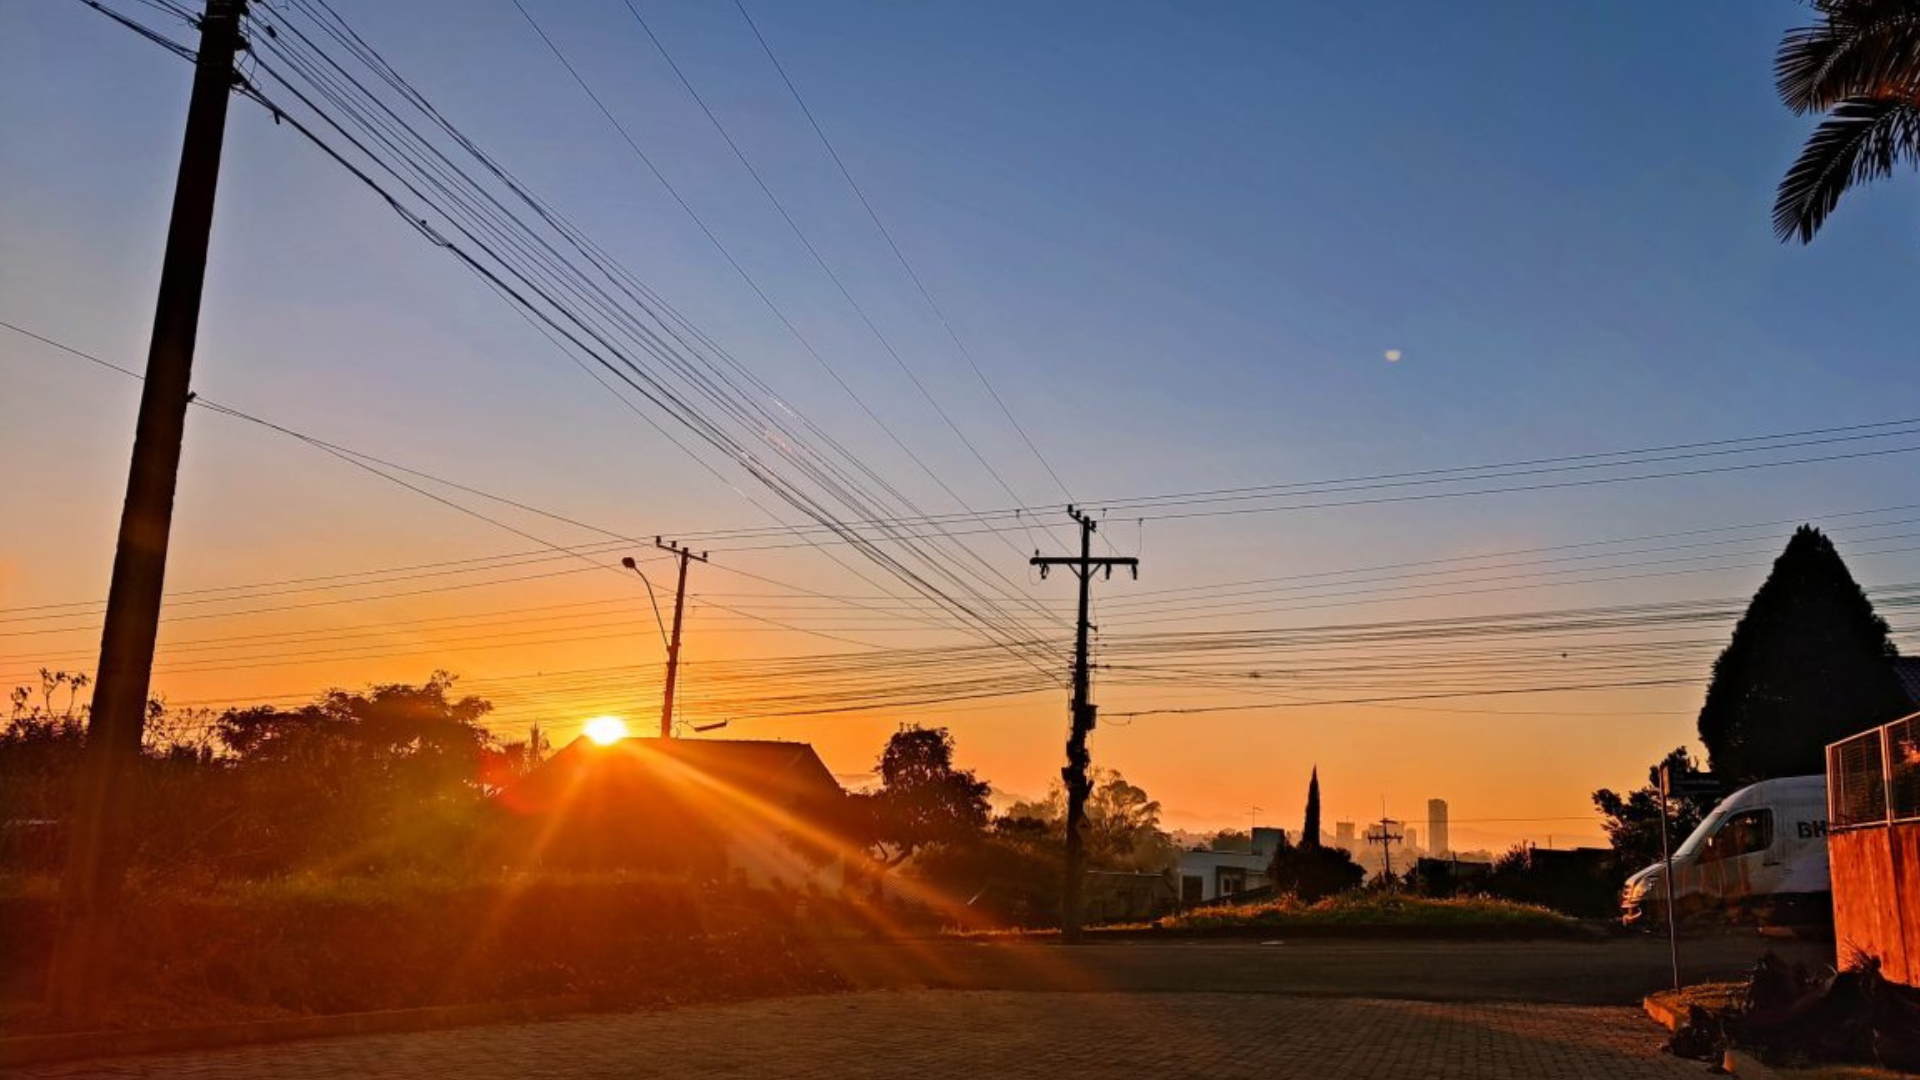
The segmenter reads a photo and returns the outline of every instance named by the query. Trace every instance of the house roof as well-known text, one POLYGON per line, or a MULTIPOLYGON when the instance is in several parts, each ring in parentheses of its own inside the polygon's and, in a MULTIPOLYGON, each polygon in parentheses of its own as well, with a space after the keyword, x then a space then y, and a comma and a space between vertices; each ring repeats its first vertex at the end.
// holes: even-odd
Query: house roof
POLYGON ((730 740, 630 738, 602 747, 583 737, 573 741, 528 775, 508 797, 528 810, 556 804, 585 789, 595 789, 603 796, 625 793, 684 802, 712 795, 806 810, 838 801, 845 793, 810 744, 767 740, 730 740))

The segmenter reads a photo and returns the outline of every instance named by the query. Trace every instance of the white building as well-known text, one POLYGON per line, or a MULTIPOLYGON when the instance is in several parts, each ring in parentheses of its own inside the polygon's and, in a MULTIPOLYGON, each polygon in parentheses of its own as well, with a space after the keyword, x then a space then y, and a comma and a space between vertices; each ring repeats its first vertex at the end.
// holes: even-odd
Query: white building
POLYGON ((1208 902, 1269 884, 1269 869, 1284 833, 1280 828, 1261 827, 1253 829, 1251 851, 1191 850, 1182 853, 1179 866, 1180 900, 1183 906, 1208 902))

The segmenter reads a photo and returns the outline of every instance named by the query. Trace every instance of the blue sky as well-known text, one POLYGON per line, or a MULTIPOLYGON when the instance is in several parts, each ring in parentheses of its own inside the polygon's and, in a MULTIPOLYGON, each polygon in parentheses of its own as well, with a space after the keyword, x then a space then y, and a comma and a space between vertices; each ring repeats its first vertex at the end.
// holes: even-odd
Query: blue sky
MULTIPOLYGON (((1537 457, 1901 418, 1915 411, 1920 320, 1920 186, 1911 175, 1851 195, 1812 247, 1779 245, 1768 227, 1773 184, 1811 125, 1773 99, 1769 62, 1781 31, 1810 17, 1795 3, 1474 4, 760 3, 749 9, 953 326, 1053 466, 1082 499, 1537 457)), ((419 467, 646 534, 759 521, 749 507, 607 401, 500 303, 260 109, 235 102, 195 384, 210 396, 419 467)), ((187 83, 185 66, 76 4, 39 0, 0 7, 0 317, 136 366, 144 344, 187 83)), ((933 507, 943 498, 839 392, 742 284, 554 62, 509 0, 391 4, 337 0, 341 12, 465 128, 821 423, 933 507)), ((1910 457, 1507 498, 1109 530, 1119 544, 1141 543, 1155 587, 1890 505, 1920 495, 1910 457)), ((692 205, 877 412, 976 507, 1007 502, 834 291, 683 91, 620 0, 523 0, 692 205)), ((948 342, 818 144, 731 4, 636 4, 856 297, 1026 503, 1064 501, 948 342)), ((189 441, 173 575, 182 585, 268 579, 289 564, 341 570, 500 550, 507 539, 292 449, 209 424, 189 441)), ((16 506, 0 534, 0 602, 30 605, 102 593, 134 396, 118 380, 11 337, 0 341, 0 382, 11 413, 0 447, 16 506)), ((1164 783, 1199 817, 1251 799, 1255 778, 1218 779, 1207 740, 1283 739, 1251 717, 1197 735, 1164 783)), ((1615 776, 1688 735, 1684 715, 1613 741, 1591 771, 1615 776)), ((1010 790, 1044 784, 1052 731, 995 759, 1010 790)), ((1748 570, 1625 590, 1738 596, 1758 581, 1748 570)), ((1920 560, 1900 555, 1855 566, 1866 582, 1909 580, 1920 560)), ((1600 589, 1493 601, 1514 609, 1612 600, 1600 589)), ((1698 691, 1630 701, 1683 712, 1698 691)), ((1388 740, 1455 741, 1450 731, 1413 731, 1388 740)), ((1559 805, 1583 806, 1585 773, 1559 805)))

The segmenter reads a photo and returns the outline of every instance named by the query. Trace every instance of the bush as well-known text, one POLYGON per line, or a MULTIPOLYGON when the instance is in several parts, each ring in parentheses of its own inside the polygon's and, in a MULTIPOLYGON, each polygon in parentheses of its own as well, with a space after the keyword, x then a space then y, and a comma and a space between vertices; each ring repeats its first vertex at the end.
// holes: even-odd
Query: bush
POLYGON ((1289 895, 1262 904, 1203 908, 1163 918, 1157 925, 1174 930, 1208 930, 1254 927, 1282 929, 1353 928, 1428 930, 1476 930, 1566 933, 1579 929, 1578 921, 1540 906, 1487 898, 1433 899, 1388 892, 1367 891, 1346 893, 1309 903, 1289 895))

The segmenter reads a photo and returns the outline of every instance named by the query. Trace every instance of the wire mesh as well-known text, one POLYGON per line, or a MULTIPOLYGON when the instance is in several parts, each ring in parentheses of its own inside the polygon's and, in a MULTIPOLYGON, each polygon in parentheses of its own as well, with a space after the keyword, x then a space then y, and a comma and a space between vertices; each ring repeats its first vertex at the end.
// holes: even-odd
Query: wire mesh
POLYGON ((1827 749, 1827 780, 1830 828, 1840 828, 1885 822, 1888 818, 1887 793, 1881 729, 1874 729, 1829 745, 1827 749))

